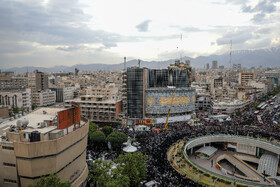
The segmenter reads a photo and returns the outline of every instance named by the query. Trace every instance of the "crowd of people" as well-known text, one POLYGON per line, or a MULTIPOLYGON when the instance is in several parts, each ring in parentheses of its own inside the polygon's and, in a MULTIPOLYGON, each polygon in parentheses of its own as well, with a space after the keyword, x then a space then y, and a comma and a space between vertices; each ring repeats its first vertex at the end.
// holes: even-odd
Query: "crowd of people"
MULTIPOLYGON (((131 137, 133 137, 140 143, 140 147, 139 151, 148 156, 147 161, 147 177, 146 181, 150 181, 154 180, 160 184, 159 186, 177 187, 184 186, 202 186, 195 181, 192 181, 174 170, 167 159, 167 151, 172 144, 179 140, 191 138, 204 135, 217 134, 227 134, 247 136, 252 136, 256 138, 268 138, 269 141, 280 142, 280 127, 272 121, 275 120, 275 114, 279 113, 279 111, 263 111, 262 116, 263 124, 260 124, 252 108, 248 108, 247 110, 243 111, 241 115, 231 117, 232 121, 226 121, 220 122, 217 120, 210 123, 203 120, 204 116, 200 116, 201 122, 202 125, 194 126, 190 126, 188 123, 184 122, 173 124, 169 124, 167 130, 163 130, 156 132, 152 130, 148 131, 128 131, 127 129, 123 129, 124 132, 131 137)), ((113 160, 118 156, 116 154, 112 155, 108 154, 107 157, 113 160)), ((100 154, 94 154, 94 157, 100 157, 100 154)), ((277 119, 279 120, 279 115, 277 119)))
POLYGON ((260 124, 256 116, 252 110, 252 108, 248 108, 239 116, 232 116, 232 120, 220 122, 217 120, 211 123, 204 121, 202 116, 201 120, 203 125, 195 126, 191 126, 188 124, 183 122, 169 125, 167 131, 159 131, 157 134, 152 131, 140 132, 135 132, 137 141, 141 142, 141 147, 140 151, 144 154, 148 155, 147 166, 147 181, 154 180, 161 184, 159 186, 202 186, 197 183, 189 180, 184 176, 181 175, 173 169, 167 159, 166 153, 169 147, 175 142, 181 139, 187 139, 199 136, 213 134, 227 134, 247 136, 252 136, 256 138, 266 138, 271 141, 274 140, 275 143, 280 142, 280 127, 276 124, 273 123, 273 118, 278 111, 264 111, 262 115, 263 124, 260 124))

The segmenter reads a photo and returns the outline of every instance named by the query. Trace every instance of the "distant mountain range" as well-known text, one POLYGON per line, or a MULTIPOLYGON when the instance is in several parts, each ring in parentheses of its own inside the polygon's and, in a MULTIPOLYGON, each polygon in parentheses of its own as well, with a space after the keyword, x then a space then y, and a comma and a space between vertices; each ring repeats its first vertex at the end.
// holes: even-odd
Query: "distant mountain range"
MULTIPOLYGON (((232 64, 242 64, 243 67, 257 67, 261 66, 266 67, 280 67, 280 46, 276 47, 264 49, 250 50, 241 50, 232 52, 232 64)), ((21 67, 17 67, 6 69, 4 70, 9 71, 13 71, 22 73, 27 71, 31 72, 37 69, 43 72, 74 72, 75 68, 77 68, 82 71, 97 71, 102 70, 113 71, 120 70, 124 69, 124 63, 118 64, 77 64, 73 66, 56 66, 49 68, 29 66, 21 67)), ((229 54, 216 55, 204 56, 200 56, 195 58, 185 57, 182 58, 182 61, 189 60, 191 61, 191 66, 197 68, 203 68, 208 62, 211 68, 211 63, 214 59, 218 61, 218 66, 222 65, 228 68, 229 64, 229 54)), ((154 68, 164 68, 168 67, 172 63, 174 63, 175 59, 171 59, 166 61, 141 61, 141 67, 154 68)), ((135 59, 127 62, 127 67, 137 66, 139 61, 135 59)))

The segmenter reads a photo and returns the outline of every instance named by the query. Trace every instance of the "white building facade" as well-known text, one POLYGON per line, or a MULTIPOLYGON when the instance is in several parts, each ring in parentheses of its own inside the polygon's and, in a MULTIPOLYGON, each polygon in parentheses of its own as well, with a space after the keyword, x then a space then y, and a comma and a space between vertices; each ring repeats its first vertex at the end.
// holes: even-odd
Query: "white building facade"
POLYGON ((46 91, 36 92, 32 94, 33 100, 33 105, 37 107, 42 106, 48 106, 52 105, 56 103, 56 92, 54 91, 52 91, 49 89, 44 90, 46 91))
POLYGON ((24 108, 27 111, 31 111, 31 89, 24 89, 26 90, 8 91, 4 91, 0 92, 0 105, 7 106, 11 108, 16 107, 20 108, 24 108))

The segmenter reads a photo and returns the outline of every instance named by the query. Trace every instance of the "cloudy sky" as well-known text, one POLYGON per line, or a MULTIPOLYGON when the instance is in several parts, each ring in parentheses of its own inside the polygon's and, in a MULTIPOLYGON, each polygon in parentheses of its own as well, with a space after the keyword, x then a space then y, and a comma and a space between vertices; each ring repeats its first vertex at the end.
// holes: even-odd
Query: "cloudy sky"
POLYGON ((113 64, 122 62, 125 55, 128 60, 134 59, 151 60, 166 60, 183 56, 195 57, 200 55, 221 54, 229 51, 231 39, 233 44, 233 50, 266 48, 280 45, 280 0, 176 0, 170 1, 152 0, 30 0, 0 0, 0 68, 19 67, 29 65, 34 66, 49 67, 57 65, 67 65, 97 63, 113 64))

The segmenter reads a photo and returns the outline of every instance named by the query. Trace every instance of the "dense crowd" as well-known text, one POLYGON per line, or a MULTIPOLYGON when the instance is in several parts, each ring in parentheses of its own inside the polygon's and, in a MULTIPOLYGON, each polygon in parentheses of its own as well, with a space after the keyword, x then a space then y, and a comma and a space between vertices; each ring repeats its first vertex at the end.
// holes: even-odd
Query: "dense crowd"
POLYGON ((232 120, 223 122, 215 121, 211 123, 203 121, 203 115, 201 118, 203 125, 197 126, 190 126, 186 123, 178 123, 169 125, 167 131, 160 131, 158 134, 151 131, 147 132, 135 132, 137 141, 141 142, 141 147, 140 151, 144 154, 148 155, 147 166, 147 181, 154 180, 160 183, 160 186, 202 186, 194 182, 189 180, 184 176, 181 175, 173 169, 167 159, 166 153, 169 147, 175 142, 181 139, 187 139, 202 135, 217 134, 227 134, 247 136, 252 136, 256 138, 268 138, 269 140, 280 141, 280 128, 277 124, 273 124, 273 120, 279 120, 279 116, 274 116, 278 111, 263 111, 262 116, 263 124, 260 124, 251 108, 248 109, 239 116, 232 116, 232 120))
MULTIPOLYGON (((199 116, 203 125, 195 126, 191 126, 185 122, 168 125, 168 130, 164 131, 164 130, 157 132, 151 130, 142 132, 138 131, 128 131, 128 129, 123 129, 124 132, 131 137, 133 137, 139 142, 141 147, 139 151, 148 156, 147 161, 147 177, 146 181, 156 180, 161 186, 175 187, 186 186, 202 186, 197 183, 186 178, 174 170, 167 159, 167 151, 172 144, 181 139, 187 139, 203 135, 216 134, 227 134, 247 136, 252 136, 256 138, 264 137, 276 142, 280 141, 280 128, 277 124, 273 123, 274 119, 279 121, 279 116, 275 115, 280 111, 270 110, 263 111, 262 116, 263 124, 260 124, 251 107, 246 110, 239 116, 232 116, 231 121, 227 121, 221 122, 217 121, 209 122, 204 121, 205 116, 199 116)), ((105 154, 106 157, 113 160, 117 158, 117 154, 93 153, 95 159, 105 154)))

